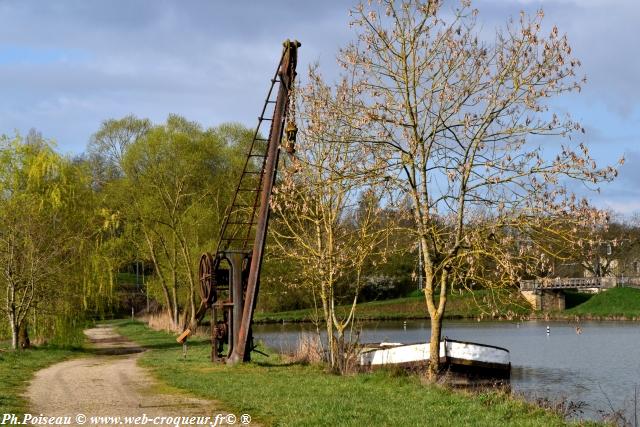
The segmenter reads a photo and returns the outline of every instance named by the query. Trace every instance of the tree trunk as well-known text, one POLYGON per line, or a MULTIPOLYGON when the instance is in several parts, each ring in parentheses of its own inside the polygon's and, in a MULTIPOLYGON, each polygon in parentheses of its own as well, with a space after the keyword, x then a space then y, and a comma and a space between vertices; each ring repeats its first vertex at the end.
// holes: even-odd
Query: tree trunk
POLYGON ((172 322, 174 327, 178 327, 180 325, 179 312, 179 308, 177 299, 177 280, 175 276, 174 279, 172 290, 172 307, 173 311, 172 316, 172 322))
POLYGON ((173 310, 172 301, 169 293, 169 289, 164 275, 161 270, 157 257, 155 247, 152 241, 145 230, 143 230, 144 234, 155 271, 159 277, 168 317, 173 321, 173 310))
POLYGON ((330 320, 326 321, 327 337, 327 345, 329 352, 328 356, 331 367, 335 367, 335 338, 333 334, 333 328, 330 320))
POLYGON ((442 317, 440 316, 435 316, 431 318, 430 355, 429 362, 429 381, 436 381, 440 368, 440 343, 441 339, 442 317))
MULTIPOLYGON (((190 313, 189 323, 190 327, 197 328, 197 320, 196 316, 197 312, 196 299, 196 283, 194 279, 194 273, 192 269, 193 261, 190 256, 189 249, 183 237, 178 236, 177 238, 180 245, 183 261, 187 270, 187 275, 189 283, 189 298, 188 298, 190 313)), ((178 234, 174 227, 174 234, 178 234)))
POLYGON ((342 374, 346 373, 345 358, 345 351, 344 334, 342 330, 337 330, 337 350, 336 355, 337 363, 336 365, 339 373, 342 374))
POLYGON ((12 336, 12 349, 15 350, 19 350, 19 347, 20 348, 18 344, 19 338, 19 326, 16 321, 14 316, 11 313, 9 316, 10 325, 12 336))
POLYGON ((325 326, 327 333, 327 344, 328 354, 327 354, 329 365, 330 363, 331 368, 335 368, 335 357, 334 359, 335 350, 333 330, 333 319, 332 307, 328 293, 328 289, 326 283, 322 283, 320 289, 321 295, 320 295, 323 307, 325 326))
POLYGON ((172 251, 171 256, 168 256, 171 268, 172 280, 172 288, 173 310, 174 308, 173 319, 174 326, 179 328, 181 324, 180 319, 180 310, 177 293, 178 285, 177 249, 176 244, 176 239, 175 234, 173 234, 172 243, 172 251))
POLYGON ((30 347, 30 341, 28 333, 28 325, 26 320, 23 320, 20 325, 18 329, 18 344, 20 349, 29 349, 30 347))
POLYGON ((191 289, 190 302, 190 324, 193 328, 197 327, 197 316, 196 318, 197 311, 195 301, 195 292, 193 288, 191 289))

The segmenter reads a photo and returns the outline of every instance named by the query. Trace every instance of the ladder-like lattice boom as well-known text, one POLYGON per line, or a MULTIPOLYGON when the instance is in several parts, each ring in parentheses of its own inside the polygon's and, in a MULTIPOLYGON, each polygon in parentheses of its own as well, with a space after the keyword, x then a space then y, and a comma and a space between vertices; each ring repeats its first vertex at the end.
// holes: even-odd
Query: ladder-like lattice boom
POLYGON ((244 292, 242 317, 237 336, 234 336, 232 353, 228 359, 228 363, 236 363, 243 360, 248 360, 250 349, 247 345, 259 288, 259 278, 268 226, 271 194, 276 177, 281 143, 287 117, 291 93, 296 74, 298 42, 286 40, 284 44, 284 49, 262 110, 250 149, 247 155, 241 176, 221 231, 217 252, 233 249, 246 250, 251 247, 251 255, 246 286, 244 292), (271 123, 268 140, 260 139, 260 127, 265 120, 271 123), (258 158, 260 165, 259 171, 251 168, 256 166, 252 160, 258 158), (271 118, 266 117, 269 105, 273 105, 271 118), (276 84, 278 86, 276 100, 271 99, 276 84), (265 142, 264 151, 260 151, 260 145, 265 142))
POLYGON ((282 84, 279 73, 285 53, 283 53, 270 85, 249 149, 246 155, 241 174, 233 196, 232 202, 227 211, 220 231, 216 253, 229 250, 246 250, 252 247, 255 239, 256 215, 259 205, 266 163, 268 139, 261 137, 262 124, 266 121, 271 122, 269 136, 273 130, 273 119, 264 116, 269 113, 268 108, 276 105, 276 100, 271 99, 274 92, 274 88, 282 84))

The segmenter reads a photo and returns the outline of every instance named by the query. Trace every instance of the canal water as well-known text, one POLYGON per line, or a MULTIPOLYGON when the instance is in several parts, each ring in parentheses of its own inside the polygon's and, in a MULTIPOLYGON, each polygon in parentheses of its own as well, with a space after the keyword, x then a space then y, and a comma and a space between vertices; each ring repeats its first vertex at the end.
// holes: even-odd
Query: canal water
MULTIPOLYGON (((628 421, 634 422, 633 414, 636 408, 640 412, 640 324, 632 322, 598 321, 580 322, 581 334, 577 333, 575 322, 528 321, 519 323, 511 322, 482 322, 451 320, 444 322, 443 335, 449 338, 499 346, 510 350, 512 366, 511 386, 514 392, 523 394, 528 399, 546 398, 552 401, 569 401, 582 405, 582 412, 575 414, 578 418, 601 419, 602 415, 621 410, 628 421)), ((429 336, 429 321, 385 321, 365 323, 361 326, 360 342, 425 342, 429 336)), ((309 324, 254 325, 254 335, 268 346, 280 351, 290 351, 295 348, 301 335, 314 330, 314 326, 309 324)))

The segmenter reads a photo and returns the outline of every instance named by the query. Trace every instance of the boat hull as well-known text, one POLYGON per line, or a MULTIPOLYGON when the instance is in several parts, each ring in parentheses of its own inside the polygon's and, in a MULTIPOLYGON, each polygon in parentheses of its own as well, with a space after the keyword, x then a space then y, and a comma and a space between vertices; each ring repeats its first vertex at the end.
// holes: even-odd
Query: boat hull
MULTIPOLYGON (((474 377, 509 378, 511 365, 509 351, 503 348, 476 343, 445 339, 440 344, 440 361, 443 367, 453 372, 460 373, 474 377)), ((385 366, 414 367, 428 366, 429 360, 429 343, 401 344, 397 343, 389 344, 382 344, 364 345, 359 357, 359 364, 363 367, 375 368, 385 366)))

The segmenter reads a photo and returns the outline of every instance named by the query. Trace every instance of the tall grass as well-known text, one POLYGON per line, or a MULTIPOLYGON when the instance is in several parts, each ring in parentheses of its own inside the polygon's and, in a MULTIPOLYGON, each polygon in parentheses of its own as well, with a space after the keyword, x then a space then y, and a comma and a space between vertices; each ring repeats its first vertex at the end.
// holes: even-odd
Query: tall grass
MULTIPOLYGON (((137 320, 147 324, 148 327, 154 330, 167 332, 173 334, 181 334, 183 330, 181 325, 175 325, 172 321, 170 316, 164 311, 160 312, 150 313, 140 317, 137 320)), ((208 321, 202 321, 195 329, 191 328, 191 336, 210 337, 211 331, 211 327, 208 321)))
POLYGON ((151 313, 141 318, 149 327, 155 330, 164 331, 173 333, 177 333, 182 332, 178 326, 173 323, 169 315, 165 311, 158 313, 151 313))
POLYGON ((320 337, 316 334, 304 333, 299 336, 298 344, 291 357, 291 360, 296 363, 308 364, 313 363, 319 363, 325 361, 324 349, 320 337))

